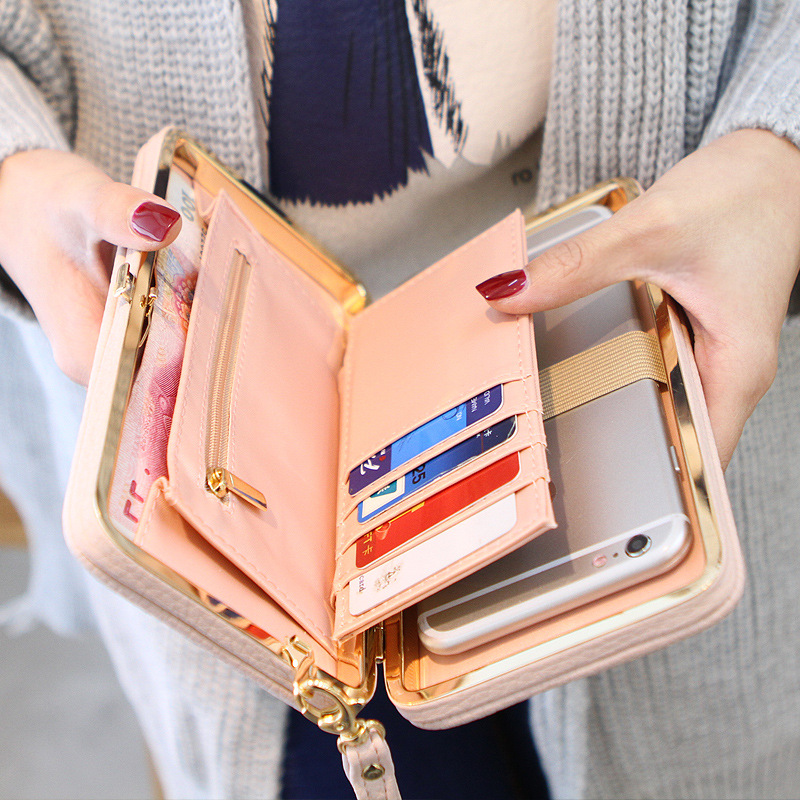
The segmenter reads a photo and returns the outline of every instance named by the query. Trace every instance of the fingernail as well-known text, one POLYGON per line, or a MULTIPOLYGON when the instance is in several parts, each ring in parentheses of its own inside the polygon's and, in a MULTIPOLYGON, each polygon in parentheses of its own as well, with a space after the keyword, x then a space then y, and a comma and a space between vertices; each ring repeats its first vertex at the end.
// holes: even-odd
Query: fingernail
POLYGON ((488 301, 498 300, 512 296, 523 290, 527 284, 527 276, 525 270, 514 270, 497 275, 484 281, 476 286, 477 291, 488 301))
POLYGON ((137 234, 154 241, 162 241, 180 217, 179 213, 169 208, 150 201, 145 201, 136 208, 132 214, 130 224, 131 229, 137 234))

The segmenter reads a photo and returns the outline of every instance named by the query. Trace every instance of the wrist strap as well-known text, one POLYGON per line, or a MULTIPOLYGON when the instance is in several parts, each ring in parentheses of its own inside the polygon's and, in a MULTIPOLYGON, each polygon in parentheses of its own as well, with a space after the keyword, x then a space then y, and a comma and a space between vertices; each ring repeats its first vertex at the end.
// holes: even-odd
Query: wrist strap
POLYGON ((383 726, 372 720, 363 722, 367 729, 355 740, 340 740, 337 745, 341 751, 344 771, 354 789, 356 800, 401 800, 390 752, 386 742, 383 726))
POLYGON ((349 697, 343 684, 315 667, 313 652, 309 646, 293 636, 282 649, 283 656, 295 670, 293 693, 298 708, 305 717, 317 724, 320 729, 338 736, 337 745, 342 755, 344 771, 355 792, 356 800, 401 800, 396 781, 394 769, 383 726, 375 720, 363 720, 356 715, 363 704, 349 697))

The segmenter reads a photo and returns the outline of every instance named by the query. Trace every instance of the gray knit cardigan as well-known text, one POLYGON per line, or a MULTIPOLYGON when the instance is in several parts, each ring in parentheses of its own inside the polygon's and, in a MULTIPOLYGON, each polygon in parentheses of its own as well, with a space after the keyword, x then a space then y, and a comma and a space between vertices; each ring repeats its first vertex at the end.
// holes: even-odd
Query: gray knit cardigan
MULTIPOLYGON (((749 127, 767 128, 800 144, 800 2, 789 0, 560 0, 557 38, 539 184, 539 205, 546 206, 604 178, 622 174, 636 177, 646 186, 697 145, 735 129, 749 127)), ((74 148, 120 180, 129 175, 137 147, 162 126, 175 123, 188 130, 256 185, 265 185, 256 139, 255 118, 241 6, 234 0, 188 0, 178 3, 131 0, 121 3, 68 0, 0 0, 0 160, 19 150, 40 147, 74 148)))
MULTIPOLYGON (((800 390, 800 319, 786 323, 778 379, 749 424, 728 476, 751 572, 749 594, 731 618, 701 637, 587 681, 580 681, 535 699, 532 719, 554 797, 793 797, 800 782, 800 725, 796 708, 797 627, 785 610, 795 607, 798 581, 796 535, 800 527, 800 428, 795 402, 800 390), (775 620, 786 620, 785 633, 778 635, 775 620)), ((560 0, 559 23, 539 182, 539 203, 542 207, 617 173, 636 177, 645 185, 703 142, 744 126, 770 129, 800 146, 800 2, 796 0, 560 0)), ((42 147, 74 148, 120 180, 129 175, 137 147, 164 125, 176 123, 193 134, 256 185, 263 185, 241 8, 235 0, 92 0, 0 0, 0 159, 20 150, 42 147)), ((3 303, 23 311, 6 280, 3 303)))

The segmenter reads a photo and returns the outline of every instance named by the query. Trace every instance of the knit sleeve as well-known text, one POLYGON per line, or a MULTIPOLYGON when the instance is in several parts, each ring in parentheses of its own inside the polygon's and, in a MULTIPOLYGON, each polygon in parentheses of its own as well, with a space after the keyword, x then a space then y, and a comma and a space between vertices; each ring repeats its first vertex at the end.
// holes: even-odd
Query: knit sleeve
MULTIPOLYGON (((47 20, 29 0, 0 0, 0 161, 17 152, 39 148, 68 149, 72 123, 72 97, 70 77, 47 20)), ((0 266, 0 311, 31 315, 29 307, 0 266)))
POLYGON ((787 138, 800 148, 800 4, 795 0, 757 0, 753 4, 748 22, 730 78, 704 133, 703 144, 741 128, 763 128, 787 138))

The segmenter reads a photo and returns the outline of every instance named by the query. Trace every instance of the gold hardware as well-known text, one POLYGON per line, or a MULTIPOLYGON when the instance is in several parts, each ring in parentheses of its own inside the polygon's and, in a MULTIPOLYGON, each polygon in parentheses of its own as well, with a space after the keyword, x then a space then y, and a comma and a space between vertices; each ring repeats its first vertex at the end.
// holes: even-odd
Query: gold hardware
POLYGON ((152 318, 152 312, 157 295, 157 288, 151 287, 147 295, 142 295, 140 299, 140 305, 144 311, 145 319, 145 326, 138 344, 139 349, 143 345, 149 334, 152 318))
POLYGON ((222 468, 213 468, 208 471, 206 478, 207 487, 219 498, 224 498, 231 493, 256 507, 266 510, 267 506, 266 498, 259 490, 242 480, 226 469, 222 468))
MULTIPOLYGON (((377 732, 381 738, 385 738, 385 728, 375 720, 364 720, 357 717, 363 704, 347 696, 342 684, 316 667, 313 653, 307 645, 296 637, 292 637, 282 651, 284 657, 296 671, 293 692, 298 708, 305 717, 316 723, 321 730, 338 736, 337 746, 341 753, 346 747, 362 745, 372 731, 377 732), (327 703, 322 707, 316 703, 321 700, 327 703)), ((379 777, 376 773, 371 779, 379 777)))
POLYGON ((129 304, 132 300, 134 277, 130 270, 130 264, 126 262, 120 265, 118 276, 118 283, 113 296, 118 297, 122 296, 129 304))
POLYGON ((145 313, 150 313, 157 297, 157 291, 155 287, 152 287, 146 296, 144 294, 140 299, 140 303, 141 307, 145 310, 145 313))
POLYGON ((385 773, 384 767, 379 764, 370 764, 362 770, 362 777, 366 780, 376 780, 382 778, 385 773))
MULTIPOLYGON (((237 356, 242 323, 242 316, 246 302, 246 292, 251 272, 251 265, 243 253, 235 249, 230 263, 226 289, 222 306, 225 312, 221 322, 213 356, 213 369, 208 400, 206 436, 206 453, 207 483, 213 492, 223 499, 230 490, 235 492, 236 480, 230 481, 231 473, 219 466, 226 463, 229 456, 229 441, 231 418, 231 406, 237 356)), ((249 490, 253 488, 240 481, 246 500, 249 490)))

